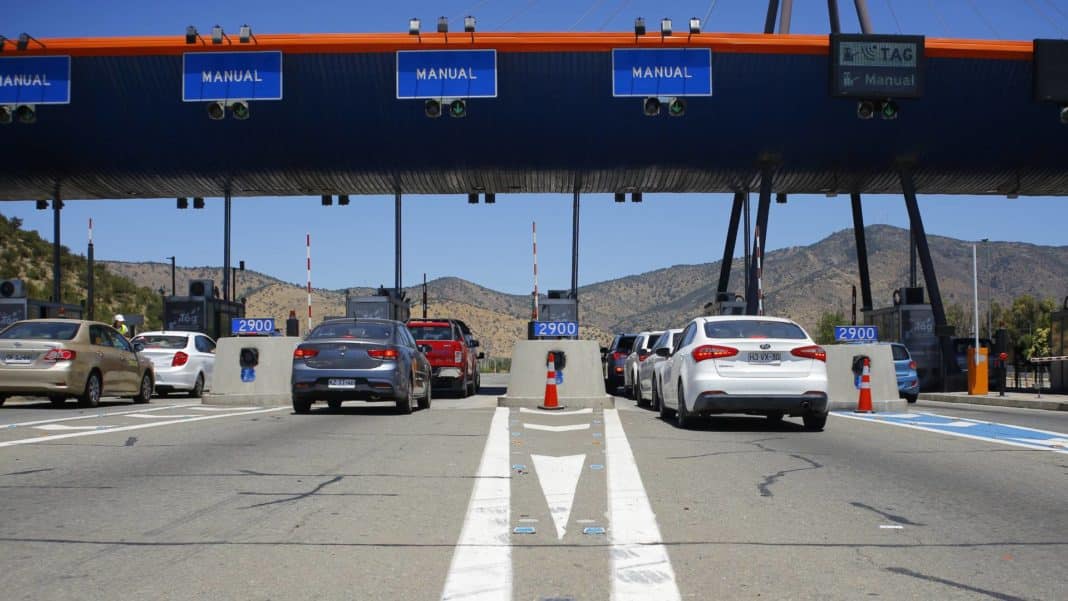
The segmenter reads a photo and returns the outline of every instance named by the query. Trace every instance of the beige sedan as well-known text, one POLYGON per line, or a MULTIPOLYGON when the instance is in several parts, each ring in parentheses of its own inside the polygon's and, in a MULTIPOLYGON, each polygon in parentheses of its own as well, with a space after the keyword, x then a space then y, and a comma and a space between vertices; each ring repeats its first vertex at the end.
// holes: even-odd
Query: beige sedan
POLYGON ((69 397, 76 397, 81 407, 96 407, 102 396, 131 397, 135 403, 148 403, 155 385, 151 361, 139 353, 131 343, 117 331, 106 324, 82 320, 60 319, 32 319, 15 322, 0 332, 0 406, 10 396, 47 396, 55 406, 62 406, 69 397))

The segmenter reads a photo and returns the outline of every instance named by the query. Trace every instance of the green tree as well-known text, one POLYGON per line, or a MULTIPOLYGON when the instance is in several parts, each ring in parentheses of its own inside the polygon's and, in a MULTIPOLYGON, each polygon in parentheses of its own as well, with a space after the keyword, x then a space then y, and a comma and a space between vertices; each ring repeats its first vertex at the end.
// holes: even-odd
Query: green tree
POLYGON ((846 323, 846 319, 840 310, 835 312, 824 312, 820 317, 816 327, 815 340, 818 344, 824 345, 834 343, 834 327, 837 325, 842 325, 846 323))

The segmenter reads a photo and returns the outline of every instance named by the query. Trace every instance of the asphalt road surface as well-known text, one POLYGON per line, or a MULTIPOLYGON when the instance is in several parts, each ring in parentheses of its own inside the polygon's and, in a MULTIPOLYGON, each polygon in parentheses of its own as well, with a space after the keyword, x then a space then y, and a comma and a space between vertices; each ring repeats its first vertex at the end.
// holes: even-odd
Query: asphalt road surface
POLYGON ((919 402, 911 412, 955 417, 958 425, 985 420, 1047 431, 1048 449, 1032 448, 836 415, 821 433, 805 432, 795 420, 772 425, 759 418, 718 418, 684 431, 621 398, 615 409, 542 414, 495 407, 505 379, 487 375, 482 395, 466 399, 435 398, 432 409, 396 416, 388 405, 347 405, 337 414, 322 408, 296 416, 288 408, 216 407, 159 398, 146 406, 115 402, 94 410, 54 409, 45 401, 10 402, 0 409, 0 568, 4 600, 515 599, 519 600, 832 599, 1068 599, 1068 414, 919 402))

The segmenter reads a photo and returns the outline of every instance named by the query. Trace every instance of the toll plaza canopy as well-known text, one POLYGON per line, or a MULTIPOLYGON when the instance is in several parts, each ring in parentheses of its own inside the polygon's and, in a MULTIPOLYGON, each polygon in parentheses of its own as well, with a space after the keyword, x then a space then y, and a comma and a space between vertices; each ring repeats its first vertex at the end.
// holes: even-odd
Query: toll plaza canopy
POLYGON ((1060 123, 1057 106, 1033 100, 1033 43, 926 38, 922 96, 899 101, 899 119, 857 119, 857 100, 830 95, 829 36, 702 33, 664 37, 658 32, 642 36, 620 33, 521 33, 259 35, 247 44, 231 38, 219 45, 199 36, 191 45, 183 36, 33 40, 20 51, 8 39, 0 58, 69 56, 69 103, 36 104, 36 122, 0 125, 0 199, 219 196, 227 189, 233 196, 493 192, 722 192, 757 188, 762 165, 773 164, 775 192, 901 192, 897 169, 907 165, 921 193, 1057 195, 1068 191, 1068 128, 1060 123), (613 49, 710 49, 711 95, 689 96, 683 117, 645 116, 641 98, 613 96, 613 49), (492 97, 468 96, 465 118, 428 118, 422 95, 399 99, 398 50, 493 50, 495 79, 492 97), (210 119, 206 101, 187 101, 185 55, 217 52, 278 52, 281 98, 249 100, 249 119, 210 119))

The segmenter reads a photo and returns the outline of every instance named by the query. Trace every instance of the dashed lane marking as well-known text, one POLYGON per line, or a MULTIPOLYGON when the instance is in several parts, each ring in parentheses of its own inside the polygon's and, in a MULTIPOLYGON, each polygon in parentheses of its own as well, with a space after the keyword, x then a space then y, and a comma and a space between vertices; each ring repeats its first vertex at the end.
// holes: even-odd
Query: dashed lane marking
POLYGON ((177 408, 183 408, 190 407, 192 404, 176 404, 174 405, 167 405, 148 408, 140 408, 135 410, 107 412, 103 411, 97 411, 91 414, 87 414, 74 416, 5 424, 0 424, 0 428, 11 428, 40 425, 38 424, 56 423, 70 421, 101 418, 105 418, 132 414, 154 412, 177 408))
POLYGON ((156 422, 88 431, 83 431, 24 439, 0 442, 0 448, 28 444, 32 444, 70 438, 96 435, 158 427, 176 424, 185 424, 193 422, 237 416, 241 416, 289 410, 288 406, 271 408, 245 412, 210 415, 166 421, 156 422))
POLYGON ((591 425, 589 423, 581 424, 576 424, 557 426, 552 426, 540 424, 523 423, 524 428, 533 430, 553 432, 577 431, 590 429, 591 425))
POLYGON ((494 414, 460 535, 450 566, 441 600, 510 601, 512 592, 512 571, 510 509, 510 473, 508 424, 509 408, 498 407, 494 414))

